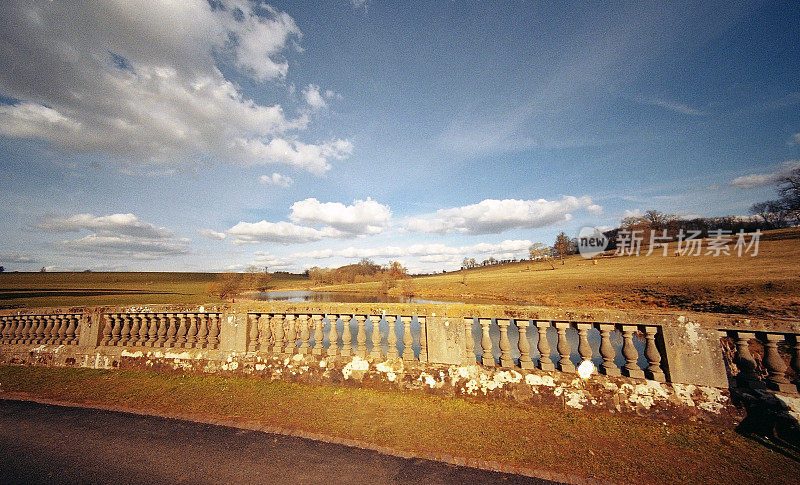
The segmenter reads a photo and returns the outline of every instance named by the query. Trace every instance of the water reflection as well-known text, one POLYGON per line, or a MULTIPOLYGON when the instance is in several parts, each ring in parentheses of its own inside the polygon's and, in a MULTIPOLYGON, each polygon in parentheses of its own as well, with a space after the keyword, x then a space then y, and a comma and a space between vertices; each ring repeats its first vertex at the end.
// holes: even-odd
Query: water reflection
POLYGON ((453 302, 430 300, 412 297, 392 296, 384 294, 378 294, 339 292, 333 292, 302 290, 290 290, 288 291, 272 291, 257 293, 253 295, 254 299, 266 301, 282 301, 295 303, 310 302, 323 302, 330 303, 334 302, 343 303, 415 303, 419 304, 428 303, 444 303, 449 304, 453 302))

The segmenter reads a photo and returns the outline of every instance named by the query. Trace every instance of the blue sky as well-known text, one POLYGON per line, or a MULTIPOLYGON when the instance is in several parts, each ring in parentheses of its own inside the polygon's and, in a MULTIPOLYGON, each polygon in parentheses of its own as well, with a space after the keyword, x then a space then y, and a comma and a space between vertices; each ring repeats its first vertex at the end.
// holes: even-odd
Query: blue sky
POLYGON ((613 226, 625 215, 654 209, 686 216, 745 215, 752 203, 774 197, 775 178, 800 165, 800 6, 795 2, 569 2, 555 6, 537 2, 420 1, 416 2, 349 1, 256 3, 240 0, 188 2, 2 2, 0 10, 0 205, 0 264, 12 270, 236 270, 252 264, 296 272, 312 266, 339 266, 367 256, 382 264, 397 259, 414 271, 455 270, 464 257, 523 257, 532 241, 550 243, 561 230, 574 235, 584 226, 613 226))

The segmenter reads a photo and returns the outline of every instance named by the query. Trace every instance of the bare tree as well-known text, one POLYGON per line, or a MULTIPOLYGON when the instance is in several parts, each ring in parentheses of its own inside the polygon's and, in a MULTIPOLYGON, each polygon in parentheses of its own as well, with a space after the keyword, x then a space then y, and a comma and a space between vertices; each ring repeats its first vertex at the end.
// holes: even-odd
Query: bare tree
POLYGON ((562 232, 557 235, 556 240, 554 246, 555 253, 559 256, 562 266, 564 263, 564 256, 568 255, 573 253, 573 246, 572 242, 566 233, 562 232))
POLYGON ((549 264, 554 271, 555 268, 549 246, 548 248, 544 243, 533 243, 529 248, 529 253, 531 261, 535 262, 540 260, 549 264))

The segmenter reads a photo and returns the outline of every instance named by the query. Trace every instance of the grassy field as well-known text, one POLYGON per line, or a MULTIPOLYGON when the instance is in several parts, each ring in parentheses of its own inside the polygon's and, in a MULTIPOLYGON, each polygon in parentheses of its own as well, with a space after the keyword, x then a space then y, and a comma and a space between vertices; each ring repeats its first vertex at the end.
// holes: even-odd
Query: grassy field
POLYGON ((369 442, 375 445, 419 453, 445 453, 452 456, 490 460, 538 469, 638 483, 794 483, 800 471, 800 456, 795 448, 768 447, 728 429, 690 425, 668 424, 637 417, 625 417, 599 413, 519 406, 510 404, 428 396, 420 394, 271 382, 257 379, 170 375, 145 372, 0 366, 0 384, 3 392, 23 392, 49 399, 127 406, 138 409, 246 421, 369 442))
MULTIPOLYGON (((78 273, 0 273, 0 307, 32 307, 95 305, 174 304, 215 303, 222 301, 215 295, 213 286, 227 275, 216 273, 138 272, 82 272, 78 273)), ((299 275, 273 274, 269 285, 279 288, 306 288, 309 284, 308 279, 299 275)))
MULTIPOLYGON (((496 300, 548 306, 669 309, 797 318, 800 314, 800 228, 766 233, 762 238, 757 256, 662 256, 659 251, 650 256, 605 257, 598 260, 596 264, 577 255, 566 258, 564 266, 556 261, 554 270, 546 263, 515 263, 478 268, 412 279, 389 290, 389 294, 399 294, 413 290, 414 295, 426 299, 456 301, 496 300)), ((360 283, 319 288, 334 291, 358 291, 372 293, 379 291, 379 283, 360 283)))

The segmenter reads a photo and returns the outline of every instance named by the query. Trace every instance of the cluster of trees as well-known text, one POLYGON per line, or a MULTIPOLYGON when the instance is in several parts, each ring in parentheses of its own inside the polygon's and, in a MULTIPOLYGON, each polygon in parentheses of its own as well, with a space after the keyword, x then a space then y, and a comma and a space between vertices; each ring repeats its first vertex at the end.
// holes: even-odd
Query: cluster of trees
POLYGON ((468 269, 475 268, 480 266, 483 267, 487 266, 517 262, 517 258, 509 259, 499 260, 493 257, 490 257, 478 263, 475 258, 465 258, 462 262, 461 269, 468 269))
POLYGON ((408 271, 402 264, 396 261, 391 262, 384 266, 380 266, 367 258, 363 258, 357 263, 335 268, 325 268, 313 267, 306 271, 311 280, 319 284, 337 284, 404 279, 408 277, 408 271))
POLYGON ((750 209, 751 214, 759 218, 770 228, 780 228, 800 225, 800 168, 796 168, 778 182, 778 190, 779 198, 775 200, 760 202, 753 205, 750 209))
POLYGON ((208 284, 206 290, 207 294, 214 295, 221 299, 229 299, 247 291, 263 292, 268 290, 270 285, 271 277, 267 267, 259 268, 255 266, 250 266, 242 273, 220 273, 214 282, 208 284))

